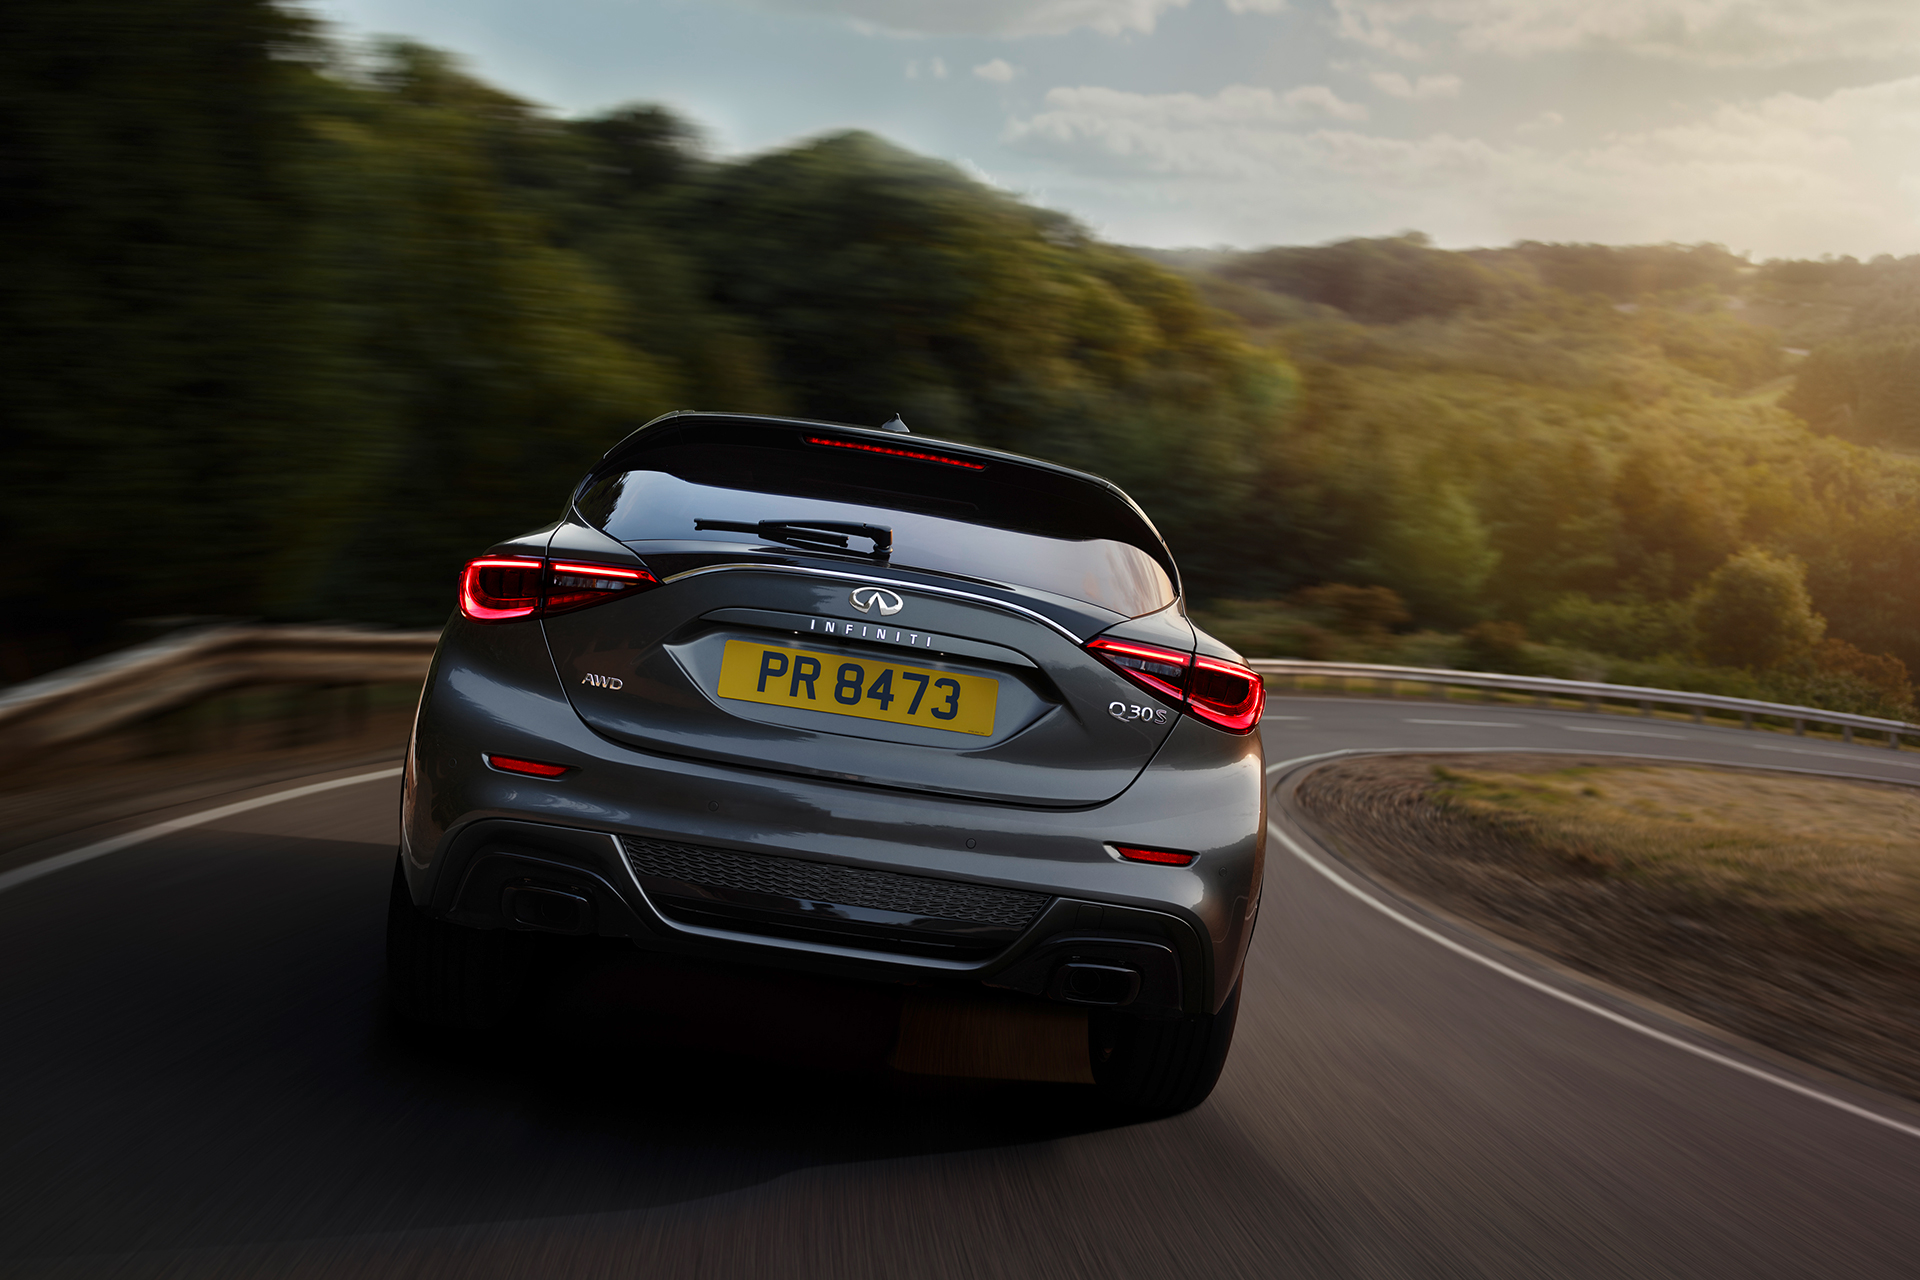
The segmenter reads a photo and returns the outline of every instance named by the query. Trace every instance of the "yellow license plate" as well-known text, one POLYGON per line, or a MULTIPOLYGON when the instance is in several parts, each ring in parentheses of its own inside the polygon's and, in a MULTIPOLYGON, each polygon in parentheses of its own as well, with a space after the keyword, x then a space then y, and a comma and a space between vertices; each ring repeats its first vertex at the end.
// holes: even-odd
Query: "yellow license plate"
POLYGON ((785 707, 797 707, 872 720, 921 726, 984 736, 993 732, 998 681, 991 678, 917 667, 882 660, 735 640, 726 641, 717 693, 720 697, 785 707))

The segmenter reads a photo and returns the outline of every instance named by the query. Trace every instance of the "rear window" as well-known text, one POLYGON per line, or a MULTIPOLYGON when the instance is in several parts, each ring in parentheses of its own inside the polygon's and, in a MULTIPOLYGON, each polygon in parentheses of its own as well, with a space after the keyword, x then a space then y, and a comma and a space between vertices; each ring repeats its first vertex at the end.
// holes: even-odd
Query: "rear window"
POLYGON ((1160 609, 1174 599, 1172 564, 1161 541, 1132 505, 1103 485, 1068 473, 901 436, 873 437, 837 429, 731 420, 695 420, 648 428, 611 454, 575 503, 584 518, 621 542, 755 542, 753 533, 697 530, 694 522, 831 521, 887 525, 893 530, 892 566, 1045 591, 1134 617, 1160 609), (917 459, 871 450, 933 455, 917 459))

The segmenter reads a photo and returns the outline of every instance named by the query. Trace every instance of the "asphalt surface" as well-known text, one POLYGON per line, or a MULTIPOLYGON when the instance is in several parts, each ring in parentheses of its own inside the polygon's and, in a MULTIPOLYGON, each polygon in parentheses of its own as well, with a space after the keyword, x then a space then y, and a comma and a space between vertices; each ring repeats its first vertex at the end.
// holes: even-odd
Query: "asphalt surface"
MULTIPOLYGON (((662 970, 599 952, 558 972, 550 1013, 484 1042, 419 1040, 388 1022, 378 993, 383 911, 394 842, 394 782, 387 778, 269 804, 133 846, 0 891, 0 1275, 380 1275, 965 1277, 1900 1276, 1920 1275, 1920 1138, 1639 1032, 1644 1025, 1906 1124, 1915 1116, 1868 1092, 1764 1062, 1396 906, 1459 948, 1619 1013, 1623 1026, 1461 954, 1372 906, 1275 840, 1233 1055, 1214 1098, 1193 1113, 1153 1124, 1106 1128, 1072 1086, 903 1079, 872 1068, 890 1033, 886 1003, 869 991, 662 970)), ((1920 781, 1920 756, 1780 736, 1535 710, 1304 698, 1275 700, 1265 731, 1271 763, 1343 749, 1504 747, 1653 755, 1920 781)), ((1381 896, 1288 824, 1280 775, 1280 828, 1366 895, 1381 896)))

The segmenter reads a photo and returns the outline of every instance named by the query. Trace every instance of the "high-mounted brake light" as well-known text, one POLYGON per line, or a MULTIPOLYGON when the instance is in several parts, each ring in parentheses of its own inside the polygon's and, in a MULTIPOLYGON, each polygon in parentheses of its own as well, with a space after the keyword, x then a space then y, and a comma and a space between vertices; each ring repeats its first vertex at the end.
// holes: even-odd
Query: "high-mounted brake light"
POLYGON ((1264 687, 1260 675, 1238 664, 1146 644, 1098 636, 1085 647, 1136 684, 1211 725, 1236 734, 1248 734, 1257 726, 1264 709, 1264 687))
POLYGON ((640 568, 525 558, 485 557, 468 562, 462 573, 458 602, 463 615, 474 621, 492 623, 563 613, 631 594, 659 585, 654 573, 640 568))
POLYGON ((485 760, 490 767, 503 772, 542 778, 556 778, 570 771, 570 766, 528 760, 498 755, 485 755, 485 760))
POLYGON ((986 469, 984 464, 950 456, 921 451, 853 441, 811 436, 805 436, 804 440, 808 444, 874 453, 921 461, 931 462, 978 471, 986 469))
POLYGON ((1172 866, 1187 866, 1194 862, 1196 855, 1186 852, 1150 849, 1125 845, 1115 844, 1111 847, 1124 860, 1172 866))

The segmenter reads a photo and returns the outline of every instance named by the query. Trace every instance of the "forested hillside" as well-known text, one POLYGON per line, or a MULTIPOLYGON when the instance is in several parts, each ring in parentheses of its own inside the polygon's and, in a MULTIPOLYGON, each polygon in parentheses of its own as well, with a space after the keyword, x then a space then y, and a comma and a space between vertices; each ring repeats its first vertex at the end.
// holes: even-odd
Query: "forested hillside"
POLYGON ((861 133, 739 160, 711 158, 693 125, 650 106, 564 120, 473 79, 445 54, 406 44, 345 56, 303 21, 258 0, 28 0, 0 12, 0 320, 10 538, 19 600, 0 623, 7 677, 19 678, 113 640, 125 618, 200 615, 436 623, 457 564, 498 537, 551 519, 584 466, 622 433, 670 407, 768 410, 875 424, 899 410, 917 432, 1008 447, 1100 471, 1134 491, 1182 558, 1191 597, 1254 646, 1494 662, 1636 661, 1662 680, 1700 680, 1707 662, 1811 698, 1896 708, 1920 651, 1920 464, 1881 445, 1920 444, 1907 387, 1919 367, 1920 261, 1751 264, 1716 247, 1536 245, 1454 254, 1414 236, 1250 253, 1146 254, 1099 242, 1072 221, 861 133), (1714 638, 1756 606, 1779 645, 1742 650, 1714 638))

